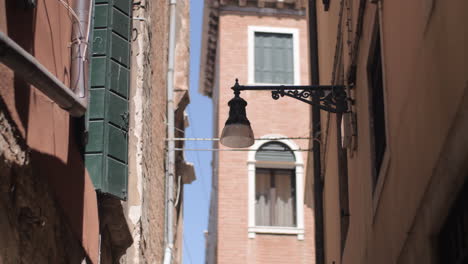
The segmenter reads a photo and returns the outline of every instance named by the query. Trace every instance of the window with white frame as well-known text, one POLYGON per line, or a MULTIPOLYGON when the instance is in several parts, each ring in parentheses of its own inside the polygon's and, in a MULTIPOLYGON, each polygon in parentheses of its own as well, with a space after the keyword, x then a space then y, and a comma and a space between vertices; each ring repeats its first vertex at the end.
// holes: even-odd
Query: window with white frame
POLYGON ((255 178, 256 176, 255 205, 255 222, 256 226, 283 226, 292 227, 296 226, 295 197, 295 182, 294 169, 257 168, 255 178))
POLYGON ((303 239, 304 230, 303 225, 303 168, 302 157, 291 150, 298 148, 289 140, 271 141, 259 140, 253 146, 257 151, 249 155, 249 160, 248 165, 249 169, 249 237, 254 238, 256 233, 285 234, 297 234, 299 239, 303 239))
POLYGON ((255 32, 254 39, 255 52, 254 61, 254 82, 259 83, 286 84, 294 84, 293 49, 293 43, 292 34, 269 33, 261 32, 255 32))
POLYGON ((248 30, 249 34, 249 83, 256 84, 300 84, 299 76, 298 29, 288 28, 260 27, 250 26, 248 30))

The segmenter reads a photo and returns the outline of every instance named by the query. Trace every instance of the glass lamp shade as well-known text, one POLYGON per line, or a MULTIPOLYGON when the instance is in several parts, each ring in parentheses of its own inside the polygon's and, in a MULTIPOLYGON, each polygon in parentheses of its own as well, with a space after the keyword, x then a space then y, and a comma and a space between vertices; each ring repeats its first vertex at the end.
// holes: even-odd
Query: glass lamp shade
POLYGON ((250 125, 246 124, 226 124, 222 132, 220 142, 225 146, 233 148, 241 148, 248 147, 254 144, 254 135, 250 125))
POLYGON ((246 115, 246 110, 247 102, 239 96, 240 92, 235 90, 234 94, 235 96, 228 102, 229 110, 229 116, 224 128, 222 132, 220 142, 225 146, 233 148, 242 148, 251 146, 254 142, 254 137, 253 132, 251 128, 250 123, 246 115))

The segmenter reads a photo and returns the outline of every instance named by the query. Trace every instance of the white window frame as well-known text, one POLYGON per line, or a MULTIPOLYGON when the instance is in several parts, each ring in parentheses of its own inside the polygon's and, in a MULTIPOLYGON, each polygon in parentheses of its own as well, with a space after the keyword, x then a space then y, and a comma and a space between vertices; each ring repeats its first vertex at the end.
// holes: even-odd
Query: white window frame
MULTIPOLYGON (((256 151, 249 151, 247 163, 248 171, 248 237, 253 239, 257 233, 274 234, 286 234, 297 235, 297 240, 304 240, 304 164, 302 154, 301 152, 293 151, 296 161, 289 164, 281 164, 273 162, 270 163, 266 162, 257 163, 255 159, 256 151), (256 167, 267 168, 290 169, 295 169, 296 185, 296 227, 259 226, 255 226, 255 187, 256 167)), ((278 140, 276 138, 287 138, 282 135, 267 135, 256 141, 250 148, 250 150, 257 150, 264 144, 271 142, 279 142, 284 144, 293 150, 299 148, 293 141, 284 139, 278 140), (270 139, 275 137, 275 141, 270 139)))
POLYGON ((278 85, 280 84, 260 83, 256 83, 255 80, 255 41, 255 33, 271 33, 288 34, 292 34, 293 38, 293 50, 294 80, 293 85, 301 85, 300 74, 300 67, 299 40, 299 30, 296 28, 269 27, 259 26, 249 26, 248 29, 248 84, 253 85, 278 85))

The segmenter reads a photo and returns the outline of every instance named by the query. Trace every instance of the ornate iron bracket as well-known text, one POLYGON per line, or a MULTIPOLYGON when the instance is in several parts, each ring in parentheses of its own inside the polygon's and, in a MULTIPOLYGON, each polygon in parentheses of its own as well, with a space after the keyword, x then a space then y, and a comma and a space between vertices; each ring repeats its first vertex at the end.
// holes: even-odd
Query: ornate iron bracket
POLYGON ((328 112, 337 113, 343 113, 348 112, 348 100, 345 88, 343 85, 308 85, 304 86, 300 85, 296 86, 281 85, 275 86, 249 86, 239 85, 237 78, 236 83, 232 88, 237 95, 244 90, 258 90, 256 91, 264 90, 271 91, 273 100, 277 100, 281 97, 287 96, 309 104, 318 106, 321 109, 328 112))

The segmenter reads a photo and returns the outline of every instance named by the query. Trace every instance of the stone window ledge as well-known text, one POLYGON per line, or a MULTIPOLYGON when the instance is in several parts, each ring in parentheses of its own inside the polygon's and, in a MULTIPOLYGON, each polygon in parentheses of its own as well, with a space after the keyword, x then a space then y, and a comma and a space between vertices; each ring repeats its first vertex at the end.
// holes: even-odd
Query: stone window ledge
POLYGON ((249 227, 248 230, 248 237, 253 239, 257 233, 262 234, 278 234, 285 235, 283 234, 290 235, 297 235, 297 239, 300 240, 304 240, 304 229, 295 227, 287 227, 265 226, 256 226, 254 227, 249 227))

